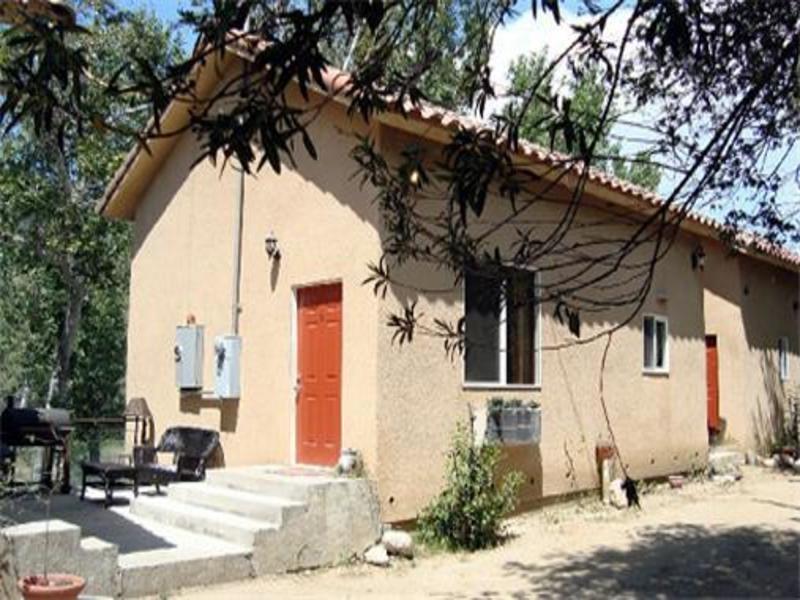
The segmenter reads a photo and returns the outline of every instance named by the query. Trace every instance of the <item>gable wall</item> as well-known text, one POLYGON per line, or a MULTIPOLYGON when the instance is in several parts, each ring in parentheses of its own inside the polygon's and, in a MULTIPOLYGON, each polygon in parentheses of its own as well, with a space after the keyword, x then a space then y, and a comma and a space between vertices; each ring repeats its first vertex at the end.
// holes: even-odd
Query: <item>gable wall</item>
POLYGON ((310 160, 302 149, 297 152, 297 168, 285 164, 279 177, 267 167, 246 181, 241 289, 242 393, 240 400, 209 400, 196 395, 180 397, 175 385, 172 353, 176 326, 184 323, 189 313, 205 326, 204 388, 213 389, 214 336, 231 333, 234 209, 238 196, 238 174, 230 166, 223 172, 206 162, 189 170, 199 151, 189 135, 183 136, 147 190, 137 212, 135 222, 135 247, 132 265, 127 384, 127 397, 145 396, 154 414, 157 436, 168 426, 179 424, 205 426, 221 430, 225 465, 292 462, 295 406, 292 325, 294 286, 341 280, 343 287, 343 445, 361 449, 370 463, 375 463, 375 426, 377 302, 370 289, 361 285, 368 260, 377 260, 379 246, 370 194, 349 178, 354 169, 347 155, 355 142, 341 107, 330 105, 311 128, 320 161, 310 160), (269 262, 263 241, 272 230, 278 239, 282 260, 269 262))
POLYGON ((788 416, 787 394, 797 385, 800 366, 798 359, 798 310, 794 308, 798 298, 798 275, 744 256, 733 256, 720 244, 706 243, 706 266, 702 276, 706 286, 705 297, 706 333, 717 335, 718 343, 720 398, 720 416, 726 420, 726 437, 729 442, 766 452, 776 440, 776 434, 788 416), (778 338, 784 336, 789 339, 790 352, 789 381, 780 381, 778 368, 778 338))

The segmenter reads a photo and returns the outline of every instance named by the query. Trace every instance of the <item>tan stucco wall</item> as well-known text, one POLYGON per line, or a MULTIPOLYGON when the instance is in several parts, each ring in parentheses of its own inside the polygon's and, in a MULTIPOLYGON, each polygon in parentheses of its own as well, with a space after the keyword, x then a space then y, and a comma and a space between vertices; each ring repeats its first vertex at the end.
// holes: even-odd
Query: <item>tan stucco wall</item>
POLYGON ((154 414, 157 436, 170 424, 197 424, 221 430, 225 465, 293 461, 294 385, 292 330, 293 287, 334 280, 343 282, 342 444, 362 449, 369 464, 375 463, 375 429, 377 302, 370 289, 361 285, 367 261, 376 259, 379 246, 371 194, 349 179, 354 167, 347 155, 354 142, 342 108, 331 104, 312 128, 313 139, 324 161, 314 161, 298 151, 296 169, 286 165, 280 177, 266 168, 255 177, 247 177, 244 212, 240 330, 243 338, 242 365, 242 397, 238 400, 209 400, 196 396, 181 398, 175 386, 172 353, 176 328, 191 313, 205 328, 205 389, 213 389, 213 337, 231 332, 234 209, 238 196, 238 174, 230 166, 223 174, 207 162, 190 169, 199 152, 190 137, 184 135, 149 187, 136 213, 134 254, 132 265, 127 382, 127 396, 145 396, 154 414), (273 230, 278 239, 283 259, 270 263, 264 251, 264 238, 273 230))
MULTIPOLYGON (((460 290, 420 295, 394 286, 382 302, 362 282, 368 274, 366 264, 380 257, 378 216, 372 193, 351 179, 355 166, 347 155, 355 142, 350 121, 341 107, 329 105, 314 125, 312 135, 321 159, 315 163, 299 150, 297 168, 286 166, 279 177, 267 169, 246 180, 240 326, 243 339, 242 398, 232 402, 180 396, 175 387, 172 352, 175 330, 191 312, 205 328, 205 388, 212 388, 213 336, 230 333, 234 211, 239 176, 231 168, 222 173, 207 162, 190 169, 198 151, 189 137, 182 137, 146 191, 136 213, 129 327, 127 395, 146 397, 155 416, 157 434, 173 424, 197 424, 221 430, 225 465, 293 461, 294 441, 293 287, 335 280, 343 283, 342 446, 360 448, 377 487, 386 521, 413 518, 441 485, 446 451, 455 426, 480 410, 491 395, 536 400, 543 405, 542 445, 508 451, 507 462, 527 475, 522 497, 527 501, 596 487, 595 445, 610 438, 598 393, 603 342, 552 350, 572 337, 552 316, 553 306, 543 306, 542 388, 523 392, 464 388, 461 357, 448 358, 439 339, 417 337, 411 346, 393 345, 385 317, 411 299, 424 314, 454 321, 464 314, 460 290), (263 239, 274 230, 283 256, 279 264, 267 261, 263 239)), ((657 268, 653 288, 640 314, 614 335, 604 377, 609 416, 623 458, 634 478, 658 476, 701 466, 707 457, 704 333, 725 330, 713 320, 736 318, 735 304, 711 309, 715 299, 702 291, 712 276, 729 285, 728 267, 715 270, 713 254, 704 273, 691 270, 690 256, 698 240, 684 233, 657 268), (642 312, 669 317, 670 375, 651 375, 642 373, 642 312)), ((588 338, 629 316, 627 308, 584 319, 581 338, 588 338)), ((391 156, 409 139, 386 126, 380 128, 381 148, 391 156)), ((453 283, 442 275, 417 271, 412 278, 428 287, 445 289, 453 283)), ((610 219, 609 214, 589 207, 580 213, 583 221, 610 219)), ((772 271, 760 262, 752 262, 753 282, 772 271)), ((628 225, 612 217, 606 233, 627 231, 628 225)), ((723 397, 733 394, 739 385, 723 375, 723 397)), ((551 203, 536 218, 553 219, 561 209, 551 203)), ((730 415, 729 430, 734 436, 746 419, 730 415)), ((720 332, 723 373, 731 368, 720 332)), ((796 317, 790 343, 794 352, 798 348, 796 317)), ((498 233, 498 244, 509 243, 508 229, 498 233)), ((723 417, 730 410, 723 399, 723 417)))
MULTIPOLYGON (((544 498, 598 487, 595 446, 610 439, 599 397, 600 366, 605 340, 555 350, 574 337, 553 317, 553 305, 542 306, 542 378, 539 390, 476 389, 463 385, 463 358, 448 359, 440 339, 420 336, 410 345, 401 347, 391 341, 393 330, 380 328, 378 375, 380 389, 378 417, 379 492, 387 520, 411 519, 441 485, 449 442, 457 422, 469 423, 470 410, 480 418, 490 396, 538 401, 542 406, 542 439, 539 447, 520 447, 506 450, 506 466, 525 472, 522 503, 533 503, 544 498)), ((701 278, 691 268, 692 237, 681 235, 665 259, 658 264, 651 293, 635 318, 614 335, 607 361, 604 383, 609 416, 622 458, 634 478, 652 477, 688 470, 705 464, 707 447, 702 290, 701 278), (661 314, 669 318, 669 375, 643 374, 642 314, 661 314)), ((418 312, 454 323, 463 315, 462 287, 456 286, 451 292, 436 295, 412 293, 396 286, 380 309, 386 314, 416 300, 418 312)), ((582 209, 577 224, 608 222, 590 233, 610 239, 616 234, 630 235, 631 228, 607 213, 588 207, 582 209)), ((588 339, 627 319, 632 309, 628 307, 593 316, 584 313, 581 338, 588 339)), ((443 289, 454 286, 450 277, 416 268, 396 275, 403 280, 420 282, 424 288, 443 289)), ((532 223, 554 223, 562 215, 563 205, 548 201, 524 217, 532 223)), ((384 132, 384 151, 391 156, 407 139, 384 132)), ((491 242, 505 248, 517 237, 510 226, 501 231, 491 242)), ((501 200, 497 211, 488 211, 477 225, 498 222, 506 213, 501 200)), ((568 197, 564 189, 550 192, 551 199, 568 197)), ((582 234, 576 233, 565 240, 565 245, 582 234)))
POLYGON ((783 423, 787 408, 785 393, 797 385, 800 366, 798 359, 798 312, 795 307, 798 300, 798 275, 745 256, 733 256, 720 244, 706 243, 706 267, 702 275, 706 287, 705 296, 706 333, 717 335, 720 391, 720 416, 726 420, 726 439, 743 447, 766 451, 775 440, 775 432, 783 423), (789 380, 781 382, 778 368, 778 338, 788 337, 790 349, 789 380))

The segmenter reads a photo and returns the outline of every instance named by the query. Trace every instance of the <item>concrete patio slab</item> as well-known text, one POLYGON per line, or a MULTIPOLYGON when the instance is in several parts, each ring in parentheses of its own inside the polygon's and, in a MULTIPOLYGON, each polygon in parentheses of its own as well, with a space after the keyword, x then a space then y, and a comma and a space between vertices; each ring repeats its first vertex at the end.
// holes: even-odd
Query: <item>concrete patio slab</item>
MULTIPOLYGON (((53 564, 67 563, 71 570, 84 572, 94 579, 103 579, 101 586, 91 586, 94 591, 115 596, 135 597, 158 593, 165 589, 174 589, 176 582, 195 582, 199 584, 241 580, 251 576, 251 550, 219 539, 165 524, 132 514, 129 504, 133 493, 126 491, 115 494, 115 505, 107 509, 103 506, 104 496, 101 490, 88 490, 84 502, 74 495, 53 495, 51 503, 51 543, 54 547, 53 564), (106 557, 113 547, 113 565, 106 560, 98 562, 92 558, 106 557), (56 543, 65 538, 69 547, 56 543), (82 559, 75 553, 80 547, 82 559), (103 571, 102 577, 98 577, 98 570, 103 571)), ((13 502, 4 513, 18 524, 9 530, 17 537, 30 532, 40 532, 47 513, 45 503, 34 499, 13 502)), ((143 496, 155 496, 154 490, 144 489, 143 496)), ((36 553, 35 547, 31 546, 31 552, 36 553)))
MULTIPOLYGON (((208 471, 206 482, 179 484, 166 494, 157 494, 154 488, 143 488, 136 499, 128 489, 115 492, 113 507, 105 508, 103 491, 89 489, 83 502, 76 496, 52 496, 50 517, 71 524, 68 533, 77 554, 100 558, 114 555, 112 563, 104 559, 101 571, 107 583, 96 591, 128 597, 169 593, 183 587, 236 581, 267 573, 278 573, 333 564, 359 554, 376 540, 381 530, 376 500, 367 480, 337 477, 329 470, 261 466, 208 471)), ((32 499, 15 502, 9 516, 18 523, 41 524, 48 514, 45 504, 32 499)), ((73 571, 90 578, 92 570, 87 561, 80 561, 73 571)))

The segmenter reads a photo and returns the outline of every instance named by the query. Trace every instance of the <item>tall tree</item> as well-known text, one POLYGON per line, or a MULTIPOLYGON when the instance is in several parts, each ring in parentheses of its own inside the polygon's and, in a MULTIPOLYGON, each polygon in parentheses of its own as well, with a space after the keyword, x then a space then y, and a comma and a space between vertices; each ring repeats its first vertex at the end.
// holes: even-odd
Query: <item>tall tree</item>
MULTIPOLYGON (((400 73, 416 72, 415 84, 425 99, 448 109, 466 111, 470 109, 477 73, 488 60, 489 45, 486 40, 493 33, 484 29, 486 19, 502 11, 504 6, 482 0, 443 0, 430 3, 429 13, 422 19, 403 22, 403 11, 391 11, 388 27, 396 29, 406 40, 402 52, 392 49, 388 68, 400 73)), ((338 45, 339 52, 331 54, 335 66, 357 66, 369 58, 372 51, 379 50, 383 41, 382 30, 372 31, 362 24, 358 26, 354 35, 348 35, 346 26, 342 28, 344 41, 338 45)))
MULTIPOLYGON (((655 191, 658 187, 661 177, 659 168, 650 162, 646 152, 640 151, 634 153, 634 160, 626 161, 620 142, 613 139, 612 133, 617 115, 615 108, 604 123, 601 118, 607 99, 607 94, 598 70, 591 70, 577 79, 573 78, 562 84, 571 98, 571 114, 578 127, 597 138, 595 162, 597 166, 643 188, 655 191)), ((554 88, 552 71, 547 70, 550 64, 547 49, 518 57, 511 64, 508 76, 508 94, 512 98, 505 110, 507 117, 512 119, 520 112, 521 98, 537 90, 520 121, 519 133, 522 138, 561 152, 568 152, 568 146, 563 131, 554 129, 553 124, 560 117, 553 108, 551 98, 559 91, 554 88)))
MULTIPOLYGON (((129 148, 130 138, 100 127, 85 129, 62 115, 55 115, 50 130, 37 134, 31 123, 23 123, 8 133, 0 150, 0 266, 4 274, 0 286, 0 344, 13 350, 0 365, 5 391, 25 391, 32 403, 68 406, 85 417, 118 411, 123 389, 129 231, 126 226, 102 219, 94 209, 104 187, 129 148)), ((118 13, 110 1, 81 2, 78 12, 88 32, 83 50, 84 61, 91 65, 92 77, 82 91, 84 108, 94 114, 110 114, 130 129, 141 129, 150 115, 147 100, 135 95, 115 98, 105 93, 105 82, 113 78, 132 60, 140 60, 159 67, 180 60, 180 44, 156 16, 143 12, 118 13)))

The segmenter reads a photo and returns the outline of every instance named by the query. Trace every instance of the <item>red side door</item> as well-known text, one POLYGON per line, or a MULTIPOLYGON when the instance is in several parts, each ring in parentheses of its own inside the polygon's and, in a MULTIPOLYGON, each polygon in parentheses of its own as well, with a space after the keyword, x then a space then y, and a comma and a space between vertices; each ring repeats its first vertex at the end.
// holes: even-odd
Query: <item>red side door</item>
POLYGON ((717 337, 714 335, 706 335, 706 363, 707 379, 708 429, 718 432, 720 423, 719 404, 719 371, 718 360, 717 337))
POLYGON ((338 461, 341 448, 341 370, 342 348, 342 291, 340 283, 303 288, 298 291, 298 333, 297 364, 298 384, 296 419, 297 463, 332 466, 338 461))

